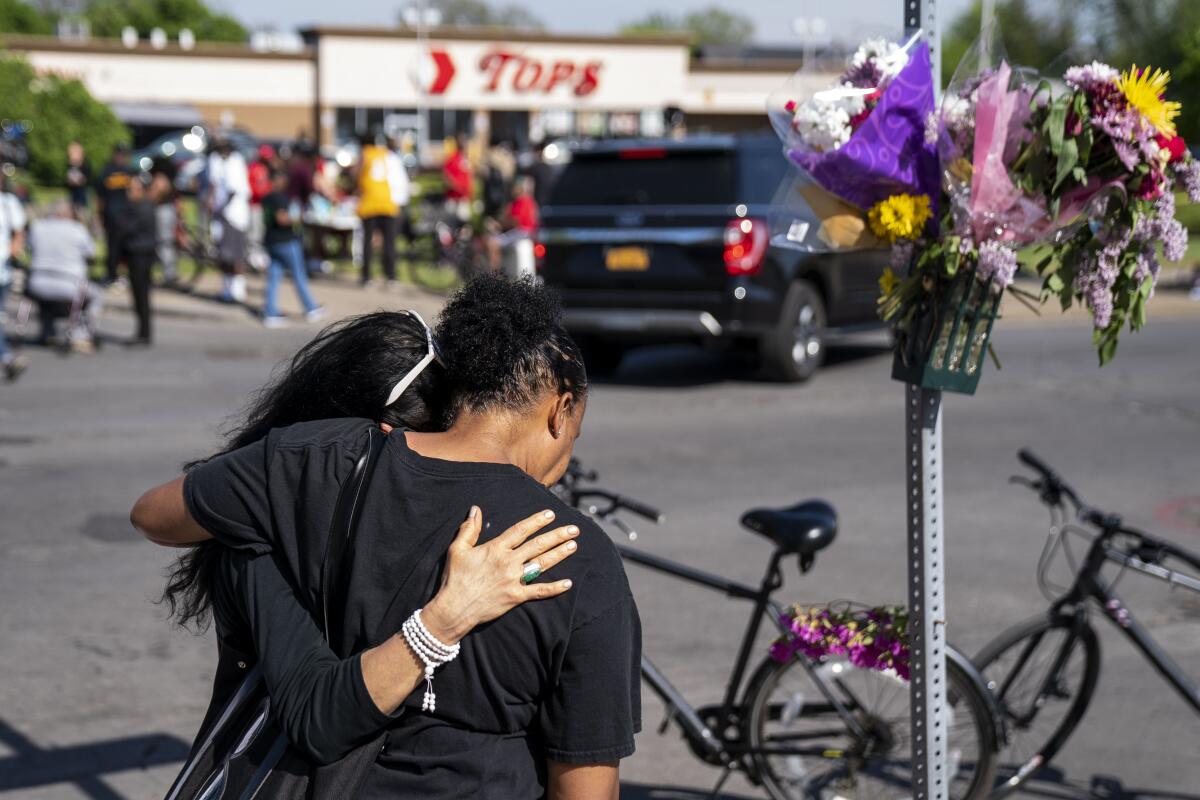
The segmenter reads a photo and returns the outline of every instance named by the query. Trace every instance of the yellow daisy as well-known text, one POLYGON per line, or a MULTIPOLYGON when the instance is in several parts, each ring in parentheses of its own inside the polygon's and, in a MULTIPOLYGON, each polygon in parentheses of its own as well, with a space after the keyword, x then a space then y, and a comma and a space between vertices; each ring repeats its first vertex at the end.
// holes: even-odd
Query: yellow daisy
POLYGON ((932 214, 930 199, 927 195, 911 195, 903 194, 893 195, 875 204, 868 210, 868 222, 873 234, 893 244, 899 239, 914 239, 918 238, 932 214))
POLYGON ((1182 103, 1165 100, 1165 91, 1170 79, 1170 73, 1161 69, 1155 69, 1152 74, 1149 67, 1139 70, 1135 63, 1130 70, 1121 74, 1118 84, 1128 103, 1134 108, 1160 133, 1166 136, 1173 136, 1177 133, 1173 120, 1181 113, 1182 103))
POLYGON ((884 271, 878 281, 882 296, 885 297, 889 296, 893 293, 900 281, 890 266, 884 269, 884 271))

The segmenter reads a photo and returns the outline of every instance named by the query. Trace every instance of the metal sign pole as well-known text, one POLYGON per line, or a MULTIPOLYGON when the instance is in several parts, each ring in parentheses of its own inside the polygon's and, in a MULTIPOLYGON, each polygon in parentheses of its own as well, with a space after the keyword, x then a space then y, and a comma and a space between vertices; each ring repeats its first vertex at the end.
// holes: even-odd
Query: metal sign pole
MULTIPOLYGON (((943 511, 942 392, 906 385, 905 417, 906 423, 906 499, 909 629, 911 655, 910 674, 913 800, 947 800, 949 780, 947 773, 948 732, 946 702, 943 511)), ((902 0, 906 32, 923 29, 930 47, 935 86, 940 86, 940 37, 935 0, 902 0)))
POLYGON ((911 732, 914 800, 946 800, 948 785, 946 768, 947 738, 946 712, 943 509, 941 392, 909 384, 906 388, 906 448, 908 547, 907 551, 910 663, 911 732))

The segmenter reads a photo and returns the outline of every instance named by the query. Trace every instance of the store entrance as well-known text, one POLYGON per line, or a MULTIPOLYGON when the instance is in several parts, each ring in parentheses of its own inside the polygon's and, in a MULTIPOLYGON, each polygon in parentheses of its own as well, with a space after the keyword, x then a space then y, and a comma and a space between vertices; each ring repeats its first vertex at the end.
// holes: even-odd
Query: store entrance
POLYGON ((528 148, 530 143, 529 130, 530 117, 528 111, 490 111, 490 132, 489 137, 492 143, 496 143, 504 141, 512 144, 515 151, 520 152, 528 148))

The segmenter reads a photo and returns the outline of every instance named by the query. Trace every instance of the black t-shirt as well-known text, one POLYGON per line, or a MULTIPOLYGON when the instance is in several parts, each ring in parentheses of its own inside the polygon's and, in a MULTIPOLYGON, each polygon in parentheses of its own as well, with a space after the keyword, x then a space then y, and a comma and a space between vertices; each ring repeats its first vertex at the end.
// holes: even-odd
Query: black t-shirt
MULTIPOLYGON (((420 456, 397 434, 390 437, 365 497, 353 549, 343 641, 333 642, 338 653, 359 652, 393 634, 412 610, 425 604, 437 590, 445 552, 472 503, 484 510, 484 541, 543 507, 556 510, 555 525, 574 523, 580 527, 579 551, 544 579, 572 578, 574 589, 559 598, 525 605, 470 633, 459 657, 436 674, 437 713, 420 711, 421 686, 405 703, 405 713, 390 726, 389 741, 368 781, 365 797, 508 798, 541 797, 545 786, 545 762, 598 763, 618 760, 634 752, 633 735, 640 727, 640 623, 617 552, 601 529, 512 465, 451 462, 420 456)), ((309 612, 320 608, 321 564, 338 489, 365 448, 368 420, 329 420, 276 430, 262 441, 194 468, 185 482, 185 497, 193 517, 223 543, 260 552, 273 551, 309 612)))
POLYGON ((127 189, 133 178, 133 171, 128 167, 121 167, 110 161, 104 168, 98 179, 97 192, 99 198, 103 203, 103 213, 105 220, 118 221, 122 218, 128 207, 127 189))
POLYGON ((277 212, 281 210, 289 210, 290 198, 283 192, 274 191, 264 196, 261 202, 261 210, 264 221, 264 245, 279 244, 300 238, 299 228, 294 219, 291 225, 283 226, 277 222, 277 212))
POLYGON ((84 161, 78 164, 72 164, 68 163, 65 178, 72 204, 78 207, 86 206, 88 201, 87 194, 88 187, 91 181, 91 170, 88 162, 84 161))

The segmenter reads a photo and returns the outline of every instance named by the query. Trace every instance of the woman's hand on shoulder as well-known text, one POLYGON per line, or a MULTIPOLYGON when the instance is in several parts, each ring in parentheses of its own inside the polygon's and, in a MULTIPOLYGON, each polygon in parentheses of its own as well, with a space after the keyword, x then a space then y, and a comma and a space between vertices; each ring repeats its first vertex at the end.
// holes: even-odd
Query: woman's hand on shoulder
POLYGON ((525 564, 534 560, 543 573, 574 553, 579 529, 574 525, 562 526, 530 538, 534 534, 551 524, 555 515, 549 510, 539 512, 515 524, 498 537, 482 545, 476 544, 483 527, 481 510, 474 505, 449 549, 447 563, 439 591, 422 612, 422 618, 432 634, 447 644, 459 641, 474 627, 497 618, 524 602, 557 596, 571 589, 571 580, 526 584, 522 580, 525 564))

